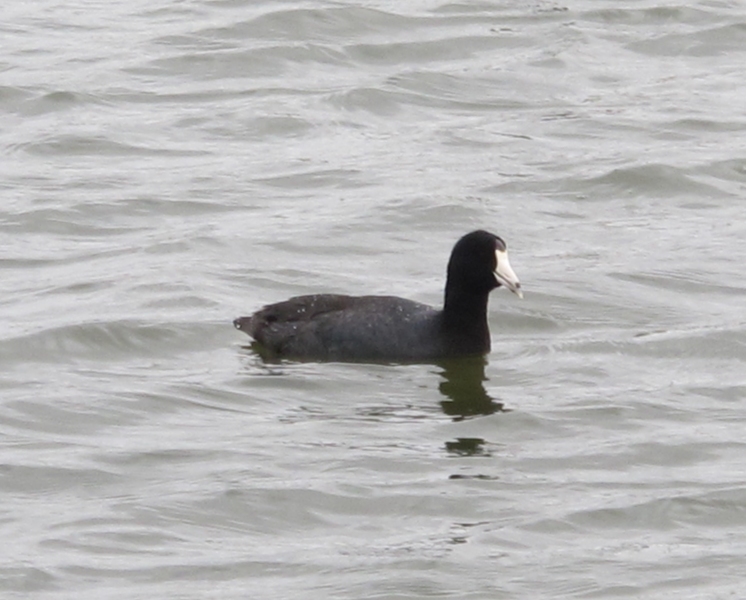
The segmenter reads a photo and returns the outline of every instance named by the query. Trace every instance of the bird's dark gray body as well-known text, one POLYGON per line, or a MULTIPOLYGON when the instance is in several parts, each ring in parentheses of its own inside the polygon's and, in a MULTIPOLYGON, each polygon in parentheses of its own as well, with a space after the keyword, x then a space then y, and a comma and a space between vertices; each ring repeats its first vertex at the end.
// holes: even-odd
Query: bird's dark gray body
POLYGON ((438 333, 443 330, 441 311, 424 304, 391 296, 354 296, 322 294, 296 297, 265 307, 253 315, 235 320, 236 327, 248 334, 273 354, 298 358, 311 358, 325 360, 365 361, 408 361, 433 359, 447 356, 446 338, 438 333))

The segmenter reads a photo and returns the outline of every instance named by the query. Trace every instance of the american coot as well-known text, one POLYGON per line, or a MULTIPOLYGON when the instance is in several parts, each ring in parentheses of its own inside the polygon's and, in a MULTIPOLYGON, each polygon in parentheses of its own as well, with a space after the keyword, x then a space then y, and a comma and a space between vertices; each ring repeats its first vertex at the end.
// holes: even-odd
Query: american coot
POLYGON ((490 291, 503 285, 520 297, 522 293, 519 281, 509 263, 506 244, 500 237, 480 229, 464 236, 454 245, 448 265, 444 305, 442 311, 410 300, 388 296, 353 296, 329 294, 297 296, 283 302, 266 306, 251 316, 234 319, 234 326, 255 339, 264 354, 274 357, 310 360, 408 362, 487 354, 491 346, 487 317, 488 298, 490 291))

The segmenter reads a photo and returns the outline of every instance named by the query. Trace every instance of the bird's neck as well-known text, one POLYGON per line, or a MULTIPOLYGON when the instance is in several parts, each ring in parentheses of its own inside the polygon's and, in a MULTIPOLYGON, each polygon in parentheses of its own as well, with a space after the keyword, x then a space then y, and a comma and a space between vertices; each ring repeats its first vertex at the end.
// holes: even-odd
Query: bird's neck
POLYGON ((485 353, 490 351, 490 337, 487 319, 487 311, 489 292, 474 294, 446 287, 445 298, 443 312, 443 320, 444 326, 450 337, 474 340, 480 340, 475 345, 474 353, 485 353))

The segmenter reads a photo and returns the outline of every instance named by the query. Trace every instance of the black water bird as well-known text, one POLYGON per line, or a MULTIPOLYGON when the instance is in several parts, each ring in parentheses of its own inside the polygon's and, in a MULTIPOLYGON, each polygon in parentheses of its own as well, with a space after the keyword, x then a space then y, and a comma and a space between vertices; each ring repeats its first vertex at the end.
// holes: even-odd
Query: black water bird
POLYGON ((506 244, 502 238, 486 231, 478 230, 465 235, 454 246, 448 263, 444 305, 441 310, 413 301, 393 296, 352 296, 332 294, 304 295, 266 306, 252 315, 235 319, 234 326, 255 339, 259 350, 264 356, 305 360, 397 362, 436 361, 440 359, 487 354, 492 346, 487 319, 488 296, 493 289, 504 286, 522 298, 520 282, 510 266, 506 244))

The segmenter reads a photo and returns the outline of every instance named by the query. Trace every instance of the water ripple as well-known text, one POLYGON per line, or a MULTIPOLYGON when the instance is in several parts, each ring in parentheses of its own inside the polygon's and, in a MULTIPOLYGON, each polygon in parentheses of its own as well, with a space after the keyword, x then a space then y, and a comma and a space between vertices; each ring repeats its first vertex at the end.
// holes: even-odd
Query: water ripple
POLYGON ((737 108, 743 104, 744 8, 732 2, 673 5, 552 1, 329 4, 233 0, 62 5, 42 2, 8 4, 3 19, 0 235, 0 328, 1 531, 5 538, 0 593, 69 597, 211 597, 219 584, 221 598, 302 598, 740 597, 744 549, 743 414, 746 327, 743 316, 744 227, 741 201, 746 184, 746 121, 737 108), (486 360, 448 365, 265 364, 230 320, 288 295, 318 292, 396 294, 438 305, 449 252, 456 237, 478 227, 503 234, 527 294, 522 302, 498 290, 489 301, 493 351, 486 360))

